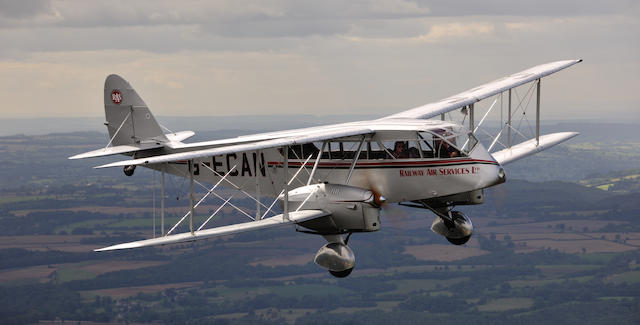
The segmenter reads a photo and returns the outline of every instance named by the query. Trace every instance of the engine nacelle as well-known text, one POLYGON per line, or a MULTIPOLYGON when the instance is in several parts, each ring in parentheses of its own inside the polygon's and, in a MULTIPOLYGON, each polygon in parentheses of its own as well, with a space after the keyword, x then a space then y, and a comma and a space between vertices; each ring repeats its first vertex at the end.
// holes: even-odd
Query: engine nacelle
POLYGON ((328 271, 337 272, 349 271, 355 267, 355 256, 352 250, 347 245, 340 243, 332 242, 325 245, 319 249, 315 256, 314 261, 316 264, 328 270, 328 271))
MULTIPOLYGON (((336 184, 316 184, 297 188, 289 192, 289 210, 293 211, 302 206, 303 209, 316 209, 331 212, 330 220, 322 219, 316 219, 300 223, 301 226, 323 233, 350 232, 372 232, 380 229, 380 209, 379 204, 384 201, 384 197, 376 197, 372 191, 352 186, 336 184)), ((284 201, 284 196, 280 195, 279 199, 284 201)))
POLYGON ((453 224, 440 217, 436 217, 432 224, 431 229, 434 232, 447 238, 448 241, 456 245, 461 245, 467 242, 472 234, 473 230, 473 226, 470 219, 466 215, 459 211, 451 211, 451 215, 453 219, 453 224))

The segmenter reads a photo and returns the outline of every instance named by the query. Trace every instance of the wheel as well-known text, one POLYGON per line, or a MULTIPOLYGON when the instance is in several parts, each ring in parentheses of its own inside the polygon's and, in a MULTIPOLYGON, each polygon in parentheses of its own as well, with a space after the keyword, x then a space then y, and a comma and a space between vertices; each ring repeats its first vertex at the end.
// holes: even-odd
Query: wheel
POLYGON ((351 274, 353 268, 351 268, 346 270, 340 271, 329 271, 330 274, 337 278, 344 278, 351 274))
POLYGON ((452 238, 446 237, 447 240, 451 243, 455 245, 463 245, 468 242, 469 238, 470 240, 471 235, 460 238, 452 238))
POLYGON ((134 173, 136 166, 134 165, 128 165, 123 168, 123 171, 126 176, 132 176, 134 173))

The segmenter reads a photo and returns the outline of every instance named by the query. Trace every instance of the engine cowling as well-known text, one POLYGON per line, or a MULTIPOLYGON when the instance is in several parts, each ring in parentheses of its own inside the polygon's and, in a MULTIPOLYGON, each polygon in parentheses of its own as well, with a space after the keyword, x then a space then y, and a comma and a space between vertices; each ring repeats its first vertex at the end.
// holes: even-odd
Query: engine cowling
MULTIPOLYGON (((289 210, 295 210, 299 208, 306 209, 317 209, 331 212, 329 219, 316 219, 301 223, 301 226, 321 233, 368 232, 380 230, 380 209, 379 204, 385 201, 384 197, 376 196, 372 191, 352 186, 337 184, 323 184, 306 185, 289 191, 289 210)), ((284 201, 284 196, 280 195, 279 199, 284 201)))

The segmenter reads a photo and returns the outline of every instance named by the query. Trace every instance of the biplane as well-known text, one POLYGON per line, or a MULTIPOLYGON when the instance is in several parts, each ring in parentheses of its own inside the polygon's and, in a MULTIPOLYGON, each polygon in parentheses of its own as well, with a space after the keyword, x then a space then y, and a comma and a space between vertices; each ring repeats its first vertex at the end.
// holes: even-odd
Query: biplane
POLYGON ((506 182, 504 165, 552 147, 576 136, 576 131, 540 135, 540 90, 542 78, 582 61, 566 60, 539 65, 438 101, 378 119, 249 135, 220 140, 192 143, 182 142, 195 134, 191 131, 165 133, 143 100, 126 80, 117 75, 108 75, 104 88, 104 102, 109 141, 105 148, 69 157, 75 159, 122 154, 130 158, 99 166, 95 168, 120 167, 130 177, 139 165, 162 173, 161 206, 162 234, 155 238, 113 245, 95 251, 106 251, 181 243, 292 224, 296 230, 323 237, 327 242, 315 255, 314 262, 337 277, 348 277, 355 265, 355 256, 348 244, 352 232, 376 232, 381 228, 380 213, 384 204, 398 204, 427 210, 436 215, 430 229, 456 245, 464 245, 470 238, 474 229, 470 218, 454 207, 484 203, 484 189, 506 182), (189 179, 189 211, 168 231, 164 230, 165 173, 189 179), (487 148, 478 139, 479 130, 490 111, 495 109, 499 99, 501 114, 497 135, 488 138, 491 143, 487 148), (535 92, 535 135, 514 144, 516 138, 526 136, 516 128, 515 118, 526 116, 524 106, 532 101, 535 92), (249 220, 235 224, 213 227, 207 227, 224 206, 235 208, 249 220), (219 207, 198 226, 194 224, 195 210, 208 196, 220 200, 219 207), (226 198, 217 193, 221 189, 234 189, 256 202, 255 210, 247 211, 233 204, 233 196, 226 198), (479 102, 492 97, 493 102, 478 123, 479 102), (194 183, 206 189, 205 194, 196 202, 194 183), (516 96, 517 87, 528 87, 524 96, 516 96), (182 223, 185 229, 188 222, 188 231, 174 233, 182 223), (455 122, 452 113, 462 115, 462 122, 455 122))

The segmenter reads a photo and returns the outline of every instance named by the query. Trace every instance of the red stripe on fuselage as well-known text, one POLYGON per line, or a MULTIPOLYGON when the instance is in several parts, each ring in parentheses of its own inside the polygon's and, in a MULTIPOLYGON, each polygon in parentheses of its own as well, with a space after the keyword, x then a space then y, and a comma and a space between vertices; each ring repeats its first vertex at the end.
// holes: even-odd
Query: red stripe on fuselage
MULTIPOLYGON (((397 161, 375 162, 357 162, 355 167, 381 167, 385 166, 402 167, 407 167, 431 165, 454 164, 465 164, 474 163, 498 165, 498 163, 494 161, 474 159, 456 159, 454 160, 450 160, 406 161, 397 161)), ((350 167, 352 163, 348 162, 334 163, 321 162, 317 165, 320 167, 350 167)), ((285 163, 278 161, 267 162, 269 166, 281 166, 285 163)), ((304 162, 288 162, 289 166, 302 166, 304 162)), ((306 166, 313 166, 314 162, 307 162, 306 166)))

